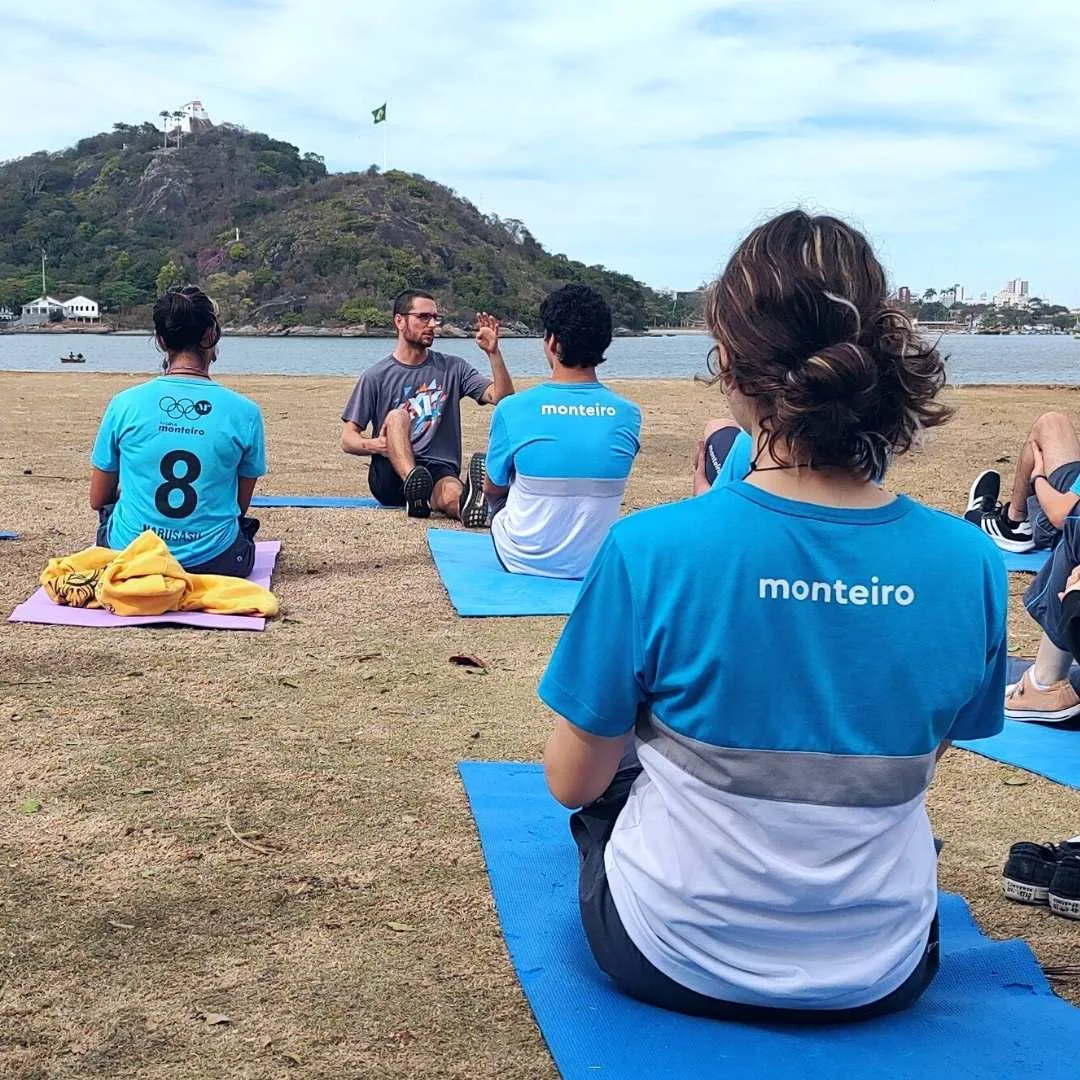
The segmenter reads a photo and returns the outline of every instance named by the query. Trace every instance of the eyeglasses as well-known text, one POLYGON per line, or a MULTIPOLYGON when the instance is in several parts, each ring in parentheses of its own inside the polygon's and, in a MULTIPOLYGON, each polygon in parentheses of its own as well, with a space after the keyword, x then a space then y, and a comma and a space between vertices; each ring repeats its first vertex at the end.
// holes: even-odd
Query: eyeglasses
POLYGON ((437 313, 421 312, 406 312, 407 316, 416 318, 426 325, 432 325, 436 327, 441 327, 444 323, 444 317, 437 313))

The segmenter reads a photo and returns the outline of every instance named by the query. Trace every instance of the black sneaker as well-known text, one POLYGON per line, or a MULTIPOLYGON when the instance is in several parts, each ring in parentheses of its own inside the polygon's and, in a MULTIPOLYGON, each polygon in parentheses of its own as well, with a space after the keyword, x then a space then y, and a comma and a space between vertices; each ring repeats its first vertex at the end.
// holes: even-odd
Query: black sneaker
POLYGON ((993 470, 985 470, 977 476, 969 491, 969 502, 963 518, 980 527, 983 515, 994 514, 998 511, 1001 481, 999 473, 993 470))
POLYGON ((434 485, 433 479, 427 468, 421 465, 417 465, 410 471, 403 484, 403 491, 406 502, 407 516, 415 518, 429 518, 431 513, 430 500, 434 485))
POLYGON ((476 453, 471 456, 465 478, 459 508, 461 523, 468 528, 481 528, 487 525, 488 509, 484 492, 484 483, 486 476, 486 456, 482 453, 476 453))
POLYGON ((1026 553, 1034 550, 1035 545, 1029 520, 1015 523, 1010 520, 1006 510, 998 501, 1000 490, 1000 476, 996 471, 986 470, 976 478, 970 489, 968 506, 963 517, 989 535, 1000 549, 1016 553, 1026 553))
MULTIPOLYGON (((1049 887, 1048 903, 1054 913, 1070 919, 1080 920, 1080 854, 1064 855, 1059 864, 1049 887)), ((1080 851, 1080 844, 1069 845, 1080 851)))
POLYGON ((1021 842, 1011 846, 1002 874, 1002 891, 1007 898, 1018 902, 1032 904, 1049 904, 1050 887, 1063 860, 1068 858, 1077 862, 1076 891, 1075 902, 1080 905, 1080 842, 1073 840, 1056 845, 1021 842))

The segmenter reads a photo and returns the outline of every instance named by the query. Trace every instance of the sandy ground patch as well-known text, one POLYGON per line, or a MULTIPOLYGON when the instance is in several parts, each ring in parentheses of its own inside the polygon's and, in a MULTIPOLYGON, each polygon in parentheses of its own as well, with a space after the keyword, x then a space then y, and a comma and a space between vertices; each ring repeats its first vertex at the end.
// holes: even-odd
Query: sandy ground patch
MULTIPOLYGON (((286 617, 259 634, 166 630, 85 631, 0 624, 0 1075, 15 1077, 552 1077, 555 1073, 505 955, 474 828, 454 766, 460 758, 537 759, 550 720, 533 693, 561 619, 465 620, 456 619, 429 563, 422 525, 385 511, 264 510, 264 534, 284 542, 275 585, 286 617), (473 674, 446 661, 460 651, 487 659, 488 674, 473 674)), ((0 617, 26 597, 47 557, 86 546, 96 522, 86 503, 87 454, 107 399, 134 379, 66 371, 47 375, 0 374, 0 527, 23 533, 19 543, 0 543, 0 617)), ((1080 926, 1001 899, 997 879, 1004 850, 1016 838, 1055 839, 1080 831, 1080 794, 956 750, 942 764, 930 801, 935 828, 946 840, 942 884, 965 894, 989 933, 1029 939, 1044 964, 1076 963, 1080 926)), ((940 507, 959 509, 974 471, 997 460, 1007 474, 1032 417, 1051 407, 1080 415, 1077 390, 987 388, 954 392, 959 418, 893 471, 892 486, 940 507)), ((266 416, 272 472, 259 490, 270 493, 366 493, 363 466, 338 452, 339 413, 351 383, 340 378, 225 378, 260 402, 266 416)), ((645 437, 627 505, 644 507, 687 492, 692 442, 720 394, 689 382, 626 382, 617 387, 643 405, 645 437)), ((1018 604, 1024 578, 1012 581, 1011 648, 1030 655, 1037 638, 1018 604)), ((483 448, 489 412, 465 405, 465 451, 483 448)), ((1080 983, 1061 983, 1061 991, 1080 1004, 1080 983)))

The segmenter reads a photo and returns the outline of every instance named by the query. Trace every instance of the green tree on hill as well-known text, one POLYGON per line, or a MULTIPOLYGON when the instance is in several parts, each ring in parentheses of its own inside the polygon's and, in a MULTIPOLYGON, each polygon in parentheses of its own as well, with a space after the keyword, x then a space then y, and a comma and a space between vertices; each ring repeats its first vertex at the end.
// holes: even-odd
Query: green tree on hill
MULTIPOLYGON (((616 324, 640 330, 658 317, 664 299, 629 276, 546 252, 520 220, 485 216, 454 192, 421 176, 400 171, 328 175, 323 157, 266 135, 223 124, 163 149, 168 134, 152 123, 116 126, 58 153, 40 152, 0 166, 0 280, 31 280, 39 267, 39 247, 48 244, 50 266, 113 311, 145 307, 166 287, 191 277, 213 294, 217 285, 226 319, 275 319, 284 311, 305 324, 356 319, 375 326, 374 312, 387 313, 394 294, 407 286, 431 289, 451 317, 467 322, 479 308, 536 326, 542 296, 565 282, 583 282, 600 290, 611 304, 616 324), (233 239, 238 226, 244 229, 243 241, 233 239)), ((162 114, 167 131, 176 117, 162 114)))

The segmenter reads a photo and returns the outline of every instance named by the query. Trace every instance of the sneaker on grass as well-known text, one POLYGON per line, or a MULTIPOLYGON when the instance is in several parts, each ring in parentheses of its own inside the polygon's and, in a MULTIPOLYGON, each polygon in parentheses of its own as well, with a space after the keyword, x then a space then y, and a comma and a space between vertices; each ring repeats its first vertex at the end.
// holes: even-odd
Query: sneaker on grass
POLYGON ((1059 869, 1067 862, 1067 873, 1061 880, 1061 902, 1067 903, 1071 895, 1080 910, 1080 841, 1075 838, 1058 844, 1041 844, 1025 841, 1011 845, 1002 873, 1002 891, 1006 897, 1017 902, 1040 905, 1047 904, 1059 869), (1075 881, 1071 865, 1076 862, 1075 881))
POLYGON ((459 507, 462 524, 468 528, 482 528, 488 523, 488 508, 484 492, 484 483, 486 476, 486 456, 482 453, 476 453, 471 456, 465 478, 459 507))
POLYGON ((1006 718, 1017 721, 1058 723, 1069 719, 1080 714, 1080 698, 1067 678, 1060 681, 1045 689, 1036 688, 1032 680, 1032 668, 1027 668, 1017 683, 1007 686, 1004 711, 1006 718))
POLYGON ((1010 520, 1006 508, 999 503, 1000 487, 1000 476, 995 470, 985 470, 975 480, 970 488, 968 505, 964 515, 965 519, 974 524, 991 537, 1000 549, 1016 553, 1025 553, 1034 550, 1035 546, 1030 521, 1014 522, 1010 520))
POLYGON ((430 499, 434 485, 432 476, 428 469, 420 464, 412 469, 404 480, 403 489, 407 512, 407 516, 415 518, 428 518, 431 512, 430 499))
POLYGON ((1080 844, 1074 844, 1077 853, 1064 856, 1058 865, 1048 890, 1048 903, 1054 913, 1067 918, 1080 920, 1080 844))

